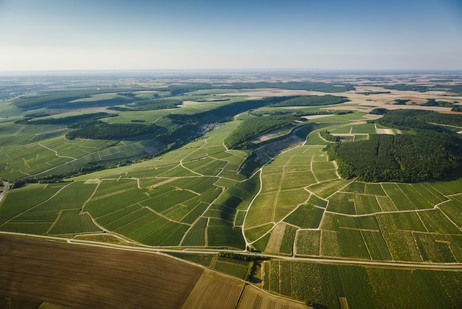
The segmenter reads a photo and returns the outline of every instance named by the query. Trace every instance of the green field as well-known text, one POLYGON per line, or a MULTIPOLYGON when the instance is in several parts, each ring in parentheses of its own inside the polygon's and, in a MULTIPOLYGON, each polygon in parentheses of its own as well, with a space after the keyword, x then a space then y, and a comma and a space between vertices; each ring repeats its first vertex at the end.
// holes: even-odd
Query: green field
MULTIPOLYGON (((336 91, 331 84, 246 82, 188 83, 169 79, 138 89, 120 82, 120 89, 50 90, 39 92, 41 96, 22 96, 0 103, 0 109, 11 115, 0 120, 0 193, 9 188, 0 200, 0 231, 154 247, 180 258, 244 280, 253 272, 256 285, 274 293, 337 309, 347 301, 349 308, 454 308, 460 305, 460 270, 425 270, 411 265, 447 264, 458 265, 462 262, 462 178, 456 174, 446 179, 410 183, 398 182, 370 182, 341 177, 341 163, 330 160, 325 147, 335 144, 335 135, 341 145, 374 139, 378 130, 390 127, 374 123, 367 111, 371 108, 354 102, 342 103, 350 86, 341 84, 336 91), (264 91, 256 85, 281 87, 285 89, 340 92, 342 99, 334 104, 316 106, 317 98, 308 99, 297 96, 260 98, 245 95, 254 90, 264 91), (251 261, 228 258, 218 254, 229 251, 266 257, 261 267, 253 268, 251 261), (324 259, 361 262, 361 266, 310 263, 307 259, 324 259), (70 140, 69 133, 83 128, 86 135, 70 140), (410 263, 409 267, 393 267, 393 263, 410 263), (94 132, 103 126, 106 132, 94 132)), ((393 128, 392 133, 403 136, 414 132, 393 128)))
POLYGON ((302 300, 306 300, 313 304, 321 304, 330 308, 341 308, 340 298, 345 298, 350 308, 455 308, 459 306, 461 297, 460 290, 456 287, 462 284, 462 277, 460 271, 440 271, 411 269, 393 269, 357 266, 342 266, 318 264, 313 264, 306 262, 292 262, 275 260, 270 262, 265 262, 265 283, 271 292, 288 296, 302 300))

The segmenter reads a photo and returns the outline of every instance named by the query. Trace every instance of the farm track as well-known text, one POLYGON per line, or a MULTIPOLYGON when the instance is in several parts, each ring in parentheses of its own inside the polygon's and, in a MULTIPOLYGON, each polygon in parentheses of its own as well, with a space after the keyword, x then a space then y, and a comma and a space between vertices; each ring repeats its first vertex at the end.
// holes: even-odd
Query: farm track
POLYGON ((237 253, 250 256, 256 256, 291 261, 304 262, 308 262, 324 264, 351 265, 378 267, 403 268, 420 269, 445 270, 462 270, 462 263, 437 263, 415 262, 370 261, 368 260, 316 257, 297 257, 272 254, 250 252, 248 251, 208 249, 168 249, 164 247, 159 248, 146 246, 135 247, 84 240, 80 240, 69 238, 39 235, 0 231, 0 235, 9 235, 19 237, 24 237, 42 239, 46 240, 64 242, 70 245, 109 248, 124 251, 134 252, 157 253, 176 253, 199 254, 217 254, 223 252, 228 252, 237 253))
POLYGON ((77 158, 68 156, 63 156, 59 155, 57 151, 48 147, 40 143, 39 141, 38 145, 41 146, 41 147, 53 152, 54 153, 56 157, 70 159, 75 161, 76 159, 77 161, 77 158))
POLYGON ((4 181, 3 184, 3 190, 0 194, 0 205, 2 201, 5 197, 6 196, 9 189, 10 185, 8 182, 4 181))
POLYGON ((37 204, 32 207, 27 209, 12 217, 8 220, 6 221, 2 224, 0 226, 2 226, 10 222, 24 214, 46 203, 52 199, 56 196, 63 190, 67 187, 73 183, 69 183, 61 188, 49 198, 37 204))

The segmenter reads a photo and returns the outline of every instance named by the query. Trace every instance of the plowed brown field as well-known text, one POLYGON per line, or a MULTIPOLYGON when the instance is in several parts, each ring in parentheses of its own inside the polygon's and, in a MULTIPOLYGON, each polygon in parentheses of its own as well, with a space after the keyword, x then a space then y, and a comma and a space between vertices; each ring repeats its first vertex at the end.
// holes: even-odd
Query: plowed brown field
POLYGON ((163 255, 74 245, 50 241, 42 241, 0 236, 0 295, 22 298, 38 301, 53 303, 76 308, 177 308, 182 306, 203 272, 201 268, 163 255))

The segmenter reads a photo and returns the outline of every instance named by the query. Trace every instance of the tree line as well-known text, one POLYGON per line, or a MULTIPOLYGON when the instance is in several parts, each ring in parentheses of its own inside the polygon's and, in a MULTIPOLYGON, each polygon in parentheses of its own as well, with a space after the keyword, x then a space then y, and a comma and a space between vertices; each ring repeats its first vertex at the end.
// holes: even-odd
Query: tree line
POLYGON ((343 103, 350 101, 347 97, 340 96, 326 95, 322 96, 314 95, 308 96, 301 96, 296 98, 285 100, 279 103, 274 104, 273 106, 283 107, 286 106, 316 106, 331 105, 343 103))
POLYGON ((33 119, 29 116, 24 119, 15 121, 15 123, 20 124, 51 125, 60 125, 71 126, 82 122, 91 121, 104 118, 119 116, 116 114, 111 114, 104 112, 99 112, 95 113, 91 113, 78 115, 70 116, 55 118, 49 117, 51 118, 45 118, 33 119))
POLYGON ((111 107, 108 109, 119 111, 145 111, 152 110, 167 109, 176 108, 182 104, 182 100, 176 99, 152 99, 150 100, 146 100, 136 101, 132 103, 128 104, 124 106, 117 106, 111 107))
POLYGON ((154 124, 146 125, 133 123, 127 124, 110 124, 100 121, 95 121, 79 128, 66 134, 66 137, 71 140, 77 138, 95 139, 114 140, 119 140, 140 135, 151 134, 159 135, 166 132, 165 128, 154 124))

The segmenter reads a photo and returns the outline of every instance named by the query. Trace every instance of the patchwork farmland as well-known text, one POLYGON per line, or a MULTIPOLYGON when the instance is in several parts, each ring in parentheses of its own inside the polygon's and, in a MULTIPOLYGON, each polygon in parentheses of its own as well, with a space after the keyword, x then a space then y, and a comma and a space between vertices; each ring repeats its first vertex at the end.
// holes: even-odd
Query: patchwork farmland
MULTIPOLYGON (((13 116, 0 119, 0 232, 4 244, 16 248, 9 238, 27 237, 19 241, 35 248, 34 238, 49 240, 58 246, 99 247, 152 254, 161 252, 185 261, 199 274, 182 300, 184 307, 219 306, 243 308, 274 306, 299 308, 321 305, 331 308, 396 307, 457 307, 462 298, 459 289, 462 265, 462 179, 456 167, 445 175, 460 144, 459 114, 413 111, 417 105, 404 106, 412 123, 394 120, 394 98, 403 94, 399 90, 377 94, 377 101, 365 101, 375 95, 357 93, 348 87, 338 90, 326 81, 322 92, 311 90, 311 82, 301 83, 306 89, 254 89, 251 83, 239 86, 231 83, 180 85, 172 81, 140 91, 123 88, 122 94, 92 92, 68 103, 86 102, 87 108, 64 110, 56 98, 47 103, 28 96, 11 100, 16 107, 2 106, 13 116), (328 145, 364 145, 380 136, 386 136, 385 141, 402 141, 419 134, 423 139, 441 134, 452 148, 439 156, 438 173, 419 182, 367 181, 359 175, 344 177, 344 170, 353 166, 341 157, 333 157, 328 145), (376 109, 391 107, 387 117, 377 114, 376 109), (207 300, 210 291, 221 297, 207 300), (407 296, 394 297, 404 290, 407 296), (321 98, 327 92, 330 98, 321 98)), ((406 153, 397 155, 386 149, 385 142, 372 152, 395 155, 388 163, 422 161, 405 157, 406 153)), ((0 289, 6 303, 17 299, 4 281, 0 289)), ((412 95, 426 98, 429 94, 412 91, 412 95)), ((51 297, 41 301, 53 303, 51 297)), ((368 88, 358 83, 358 89, 368 88)))

